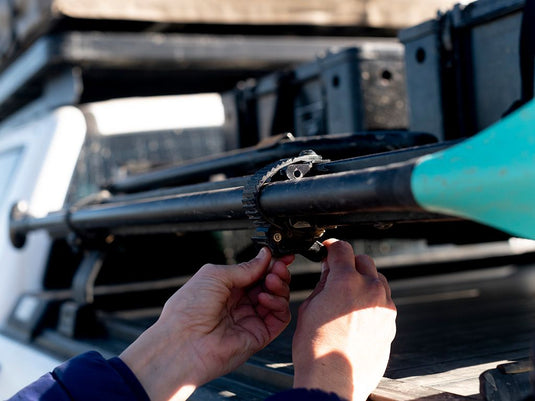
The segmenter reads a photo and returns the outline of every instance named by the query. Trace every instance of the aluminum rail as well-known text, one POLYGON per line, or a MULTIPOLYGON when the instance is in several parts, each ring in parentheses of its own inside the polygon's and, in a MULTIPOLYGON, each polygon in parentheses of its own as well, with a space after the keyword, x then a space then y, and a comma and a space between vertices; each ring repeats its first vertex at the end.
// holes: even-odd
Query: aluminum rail
MULTIPOLYGON (((113 196, 98 203, 50 213, 43 217, 33 217, 25 213, 20 204, 14 206, 11 215, 10 233, 13 244, 19 248, 24 245, 26 235, 31 231, 45 229, 55 238, 70 235, 106 235, 110 234, 129 235, 151 232, 170 232, 245 229, 253 227, 242 206, 243 188, 250 176, 215 183, 208 183, 123 195, 113 196)), ((411 158, 448 148, 452 143, 441 143, 382 154, 324 163, 320 166, 325 174, 293 181, 275 182, 264 187, 261 194, 261 206, 264 214, 281 218, 299 218, 326 226, 383 221, 404 221, 442 219, 447 217, 426 212, 412 201, 406 187, 395 184, 407 181, 396 176, 410 174, 411 158)))

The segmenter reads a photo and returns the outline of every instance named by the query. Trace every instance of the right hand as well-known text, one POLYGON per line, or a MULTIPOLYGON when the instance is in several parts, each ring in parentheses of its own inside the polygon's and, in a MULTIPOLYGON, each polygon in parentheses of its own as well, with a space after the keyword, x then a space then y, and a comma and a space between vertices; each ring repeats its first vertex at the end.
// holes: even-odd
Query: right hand
POLYGON ((364 401, 377 386, 385 371, 390 355, 390 348, 396 332, 396 310, 386 278, 378 272, 372 259, 365 255, 355 256, 351 245, 347 242, 331 239, 324 242, 328 250, 328 256, 322 263, 322 272, 320 280, 311 295, 300 306, 298 319, 293 341, 294 387, 321 389, 328 392, 334 392, 345 399, 364 401))

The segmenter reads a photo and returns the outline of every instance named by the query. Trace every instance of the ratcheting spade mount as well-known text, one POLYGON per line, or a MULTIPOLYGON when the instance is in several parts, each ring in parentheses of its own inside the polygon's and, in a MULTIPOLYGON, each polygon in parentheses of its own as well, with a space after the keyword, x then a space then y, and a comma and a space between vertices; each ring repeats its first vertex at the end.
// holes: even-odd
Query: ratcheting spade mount
POLYGON ((301 220, 295 221, 286 217, 268 217, 264 212, 260 204, 260 199, 263 188, 268 184, 279 181, 292 181, 299 180, 314 169, 318 163, 327 161, 311 150, 304 150, 296 157, 281 160, 267 166, 252 175, 244 187, 242 201, 245 212, 255 226, 257 235, 251 238, 258 244, 269 247, 275 257, 298 253, 313 261, 320 261, 326 257, 327 253, 326 248, 317 240, 324 234, 325 228, 316 226, 310 222, 301 220))

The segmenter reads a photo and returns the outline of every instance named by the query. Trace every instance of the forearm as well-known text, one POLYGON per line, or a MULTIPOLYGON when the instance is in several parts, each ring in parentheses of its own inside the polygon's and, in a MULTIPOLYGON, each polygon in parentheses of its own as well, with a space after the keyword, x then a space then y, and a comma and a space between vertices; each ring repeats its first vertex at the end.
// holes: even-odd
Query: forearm
POLYGON ((156 401, 172 399, 174 401, 186 400, 199 385, 203 384, 200 376, 201 368, 197 366, 198 362, 192 355, 192 349, 187 339, 168 332, 166 328, 157 323, 144 333, 118 357, 128 366, 138 379, 152 401, 156 401))
POLYGON ((354 383, 348 362, 339 360, 344 358, 340 355, 330 355, 310 363, 307 368, 298 369, 296 366, 296 373, 294 377, 294 388, 302 388, 310 390, 316 389, 328 393, 335 393, 342 399, 358 401, 353 396, 354 390, 353 383, 354 383))
POLYGON ((205 265, 167 301, 157 322, 145 332, 119 356, 126 363, 138 378, 153 401, 172 399, 178 401, 187 399, 196 388, 218 377, 228 373, 244 362, 254 353, 261 349, 280 333, 288 324, 290 317, 288 298, 290 276, 286 263, 291 262, 290 258, 275 262, 270 267, 270 252, 264 248, 255 259, 234 266, 205 265))

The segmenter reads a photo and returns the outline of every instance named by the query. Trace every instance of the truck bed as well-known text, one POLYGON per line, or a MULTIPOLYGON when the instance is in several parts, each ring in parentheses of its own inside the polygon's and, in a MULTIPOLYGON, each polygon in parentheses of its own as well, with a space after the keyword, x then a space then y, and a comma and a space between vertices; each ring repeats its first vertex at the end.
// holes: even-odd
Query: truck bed
MULTIPOLYGON (((398 309, 397 334, 393 343, 390 361, 383 379, 371 398, 375 400, 442 399, 482 399, 480 392, 480 377, 485 371, 495 370, 498 365, 528 360, 532 349, 535 325, 535 265, 528 263, 507 263, 481 267, 481 262, 474 262, 474 269, 436 274, 430 270, 428 274, 405 277, 395 270, 383 270, 391 285, 393 298, 398 309)), ((315 266, 293 271, 291 302, 293 320, 287 329, 272 343, 235 371, 200 388, 191 396, 191 400, 263 400, 267 395, 292 386, 291 341, 299 304, 308 296, 319 274, 315 266)), ((113 340, 87 342, 70 340, 51 330, 46 331, 35 341, 49 350, 54 349, 73 354, 95 348, 110 356, 119 352, 155 320, 159 310, 153 309, 103 314, 102 318, 113 340)))

